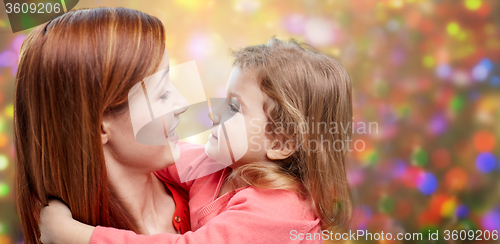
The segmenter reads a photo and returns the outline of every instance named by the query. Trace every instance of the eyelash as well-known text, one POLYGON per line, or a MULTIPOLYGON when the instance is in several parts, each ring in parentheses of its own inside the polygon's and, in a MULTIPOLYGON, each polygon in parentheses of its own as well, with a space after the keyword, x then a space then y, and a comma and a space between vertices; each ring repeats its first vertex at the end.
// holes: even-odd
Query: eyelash
POLYGON ((230 106, 230 110, 233 112, 239 112, 239 108, 233 103, 230 103, 229 106, 230 106))
POLYGON ((169 96, 167 96, 171 93, 167 91, 165 94, 160 97, 160 99, 165 100, 167 100, 169 96))

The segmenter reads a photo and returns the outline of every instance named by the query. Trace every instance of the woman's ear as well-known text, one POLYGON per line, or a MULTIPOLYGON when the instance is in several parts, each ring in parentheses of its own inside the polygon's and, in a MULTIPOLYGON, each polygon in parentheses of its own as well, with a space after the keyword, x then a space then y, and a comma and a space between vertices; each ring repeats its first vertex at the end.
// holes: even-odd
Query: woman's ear
POLYGON ((110 124, 110 122, 105 119, 104 118, 101 124, 101 140, 103 145, 105 145, 109 140, 110 132, 109 128, 110 124))
POLYGON ((274 140, 270 149, 267 150, 266 154, 269 159, 274 160, 279 160, 288 158, 291 155, 295 152, 296 148, 295 149, 295 144, 293 141, 289 140, 285 141, 284 143, 279 140, 274 140))

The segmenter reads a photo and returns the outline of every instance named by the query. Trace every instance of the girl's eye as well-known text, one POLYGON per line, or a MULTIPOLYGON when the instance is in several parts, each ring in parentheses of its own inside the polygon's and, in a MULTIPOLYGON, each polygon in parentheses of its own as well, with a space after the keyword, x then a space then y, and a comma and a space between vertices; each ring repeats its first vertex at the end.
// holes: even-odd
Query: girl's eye
POLYGON ((170 92, 167 91, 165 94, 160 97, 160 99, 165 100, 167 100, 169 96, 170 92))
POLYGON ((230 108, 230 111, 233 112, 239 112, 239 106, 233 102, 229 104, 230 108))

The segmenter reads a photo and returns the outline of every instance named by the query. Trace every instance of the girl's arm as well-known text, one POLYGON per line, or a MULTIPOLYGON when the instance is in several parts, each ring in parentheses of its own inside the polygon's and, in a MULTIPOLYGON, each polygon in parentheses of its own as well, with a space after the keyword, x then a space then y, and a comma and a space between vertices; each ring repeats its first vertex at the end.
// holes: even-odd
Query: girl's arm
MULTIPOLYGON (((297 243, 297 241, 306 237, 308 232, 311 237, 315 235, 316 239, 307 243, 323 243, 318 236, 320 232, 319 219, 315 218, 308 211, 304 209, 304 205, 297 204, 297 198, 283 190, 258 190, 248 188, 240 192, 249 190, 248 194, 237 194, 230 200, 227 210, 209 220, 200 228, 193 232, 188 232, 182 235, 164 233, 150 236, 139 235, 129 231, 106 227, 90 227, 73 220, 67 215, 63 216, 62 225, 58 228, 49 229, 53 233, 42 233, 48 236, 58 236, 49 243, 122 244, 136 244, 140 243, 161 244, 174 243, 178 244, 215 243, 219 244, 232 243, 297 243), (84 233, 77 235, 80 231, 84 233)), ((41 215, 41 218, 50 218, 54 217, 41 215)), ((198 221, 203 222, 203 217, 198 221)))
POLYGON ((83 224, 73 219, 69 208, 62 202, 58 200, 50 200, 49 206, 42 208, 40 215, 40 221, 39 226, 41 234, 40 241, 45 244, 69 243, 78 244, 88 244, 95 227, 83 224))

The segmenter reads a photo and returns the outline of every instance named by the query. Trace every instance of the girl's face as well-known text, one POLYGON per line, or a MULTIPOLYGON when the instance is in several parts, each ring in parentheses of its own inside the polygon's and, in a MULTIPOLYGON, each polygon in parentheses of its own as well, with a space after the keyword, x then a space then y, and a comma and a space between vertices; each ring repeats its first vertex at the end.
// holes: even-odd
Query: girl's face
POLYGON ((209 136, 209 140, 205 147, 205 151, 209 157, 232 168, 251 162, 262 162, 267 161, 266 152, 271 146, 265 132, 265 126, 267 122, 267 118, 264 112, 263 107, 266 97, 260 88, 256 74, 251 70, 243 70, 237 67, 234 67, 229 79, 226 91, 226 100, 212 110, 212 119, 214 126, 211 130, 212 134, 209 136))
POLYGON ((179 139, 175 129, 179 123, 179 115, 187 110, 188 102, 170 82, 168 54, 166 52, 157 72, 134 86, 129 93, 129 108, 127 112, 121 115, 104 118, 104 124, 103 139, 106 162, 111 160, 143 172, 153 172, 174 164, 181 154, 177 143, 179 139))

